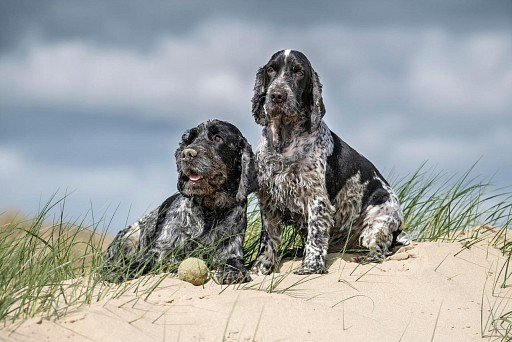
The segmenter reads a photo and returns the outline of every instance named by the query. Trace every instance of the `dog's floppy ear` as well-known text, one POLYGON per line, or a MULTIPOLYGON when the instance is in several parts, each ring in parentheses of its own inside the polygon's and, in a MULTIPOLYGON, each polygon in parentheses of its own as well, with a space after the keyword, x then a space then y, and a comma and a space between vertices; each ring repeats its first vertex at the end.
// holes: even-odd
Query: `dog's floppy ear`
POLYGON ((241 149, 242 147, 241 160, 241 172, 239 186, 236 196, 236 200, 240 202, 246 200, 247 196, 251 193, 257 190, 257 176, 255 159, 254 154, 250 145, 245 138, 242 138, 241 149))
POLYGON ((268 122, 267 116, 264 109, 264 105, 267 89, 267 81, 266 66, 259 68, 257 73, 254 88, 254 92, 252 100, 252 113, 256 122, 261 125, 266 126, 268 122))
POLYGON ((323 117, 325 113, 325 108, 323 103, 322 94, 322 85, 320 82, 318 75, 313 69, 311 79, 311 92, 312 92, 310 100, 311 101, 310 108, 310 112, 309 129, 310 133, 316 131, 319 127, 323 117))

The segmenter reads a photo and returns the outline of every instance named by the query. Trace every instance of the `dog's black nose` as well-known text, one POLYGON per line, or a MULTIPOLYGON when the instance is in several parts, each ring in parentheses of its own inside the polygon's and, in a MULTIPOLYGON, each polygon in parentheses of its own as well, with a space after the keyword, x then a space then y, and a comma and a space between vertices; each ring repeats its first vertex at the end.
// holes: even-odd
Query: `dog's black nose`
POLYGON ((197 151, 191 148, 185 148, 182 152, 182 157, 184 158, 188 157, 191 158, 196 156, 197 155, 197 151))
POLYGON ((277 103, 281 103, 287 100, 287 94, 284 90, 280 89, 274 89, 270 95, 271 99, 272 102, 277 103))

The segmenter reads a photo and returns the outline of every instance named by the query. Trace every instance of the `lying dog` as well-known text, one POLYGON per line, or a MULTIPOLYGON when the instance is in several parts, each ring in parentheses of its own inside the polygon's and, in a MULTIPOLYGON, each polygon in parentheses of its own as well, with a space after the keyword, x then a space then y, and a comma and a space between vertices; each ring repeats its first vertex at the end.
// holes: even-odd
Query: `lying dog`
POLYGON ((340 249, 346 246, 351 247, 359 245, 369 249, 368 254, 361 258, 360 262, 380 262, 390 253, 390 249, 402 231, 403 215, 397 196, 373 164, 334 134, 322 120, 325 110, 321 95, 322 87, 317 74, 304 54, 298 51, 284 50, 274 54, 268 63, 257 72, 252 103, 252 111, 255 121, 264 127, 256 155, 259 187, 258 195, 261 209, 262 227, 260 252, 253 270, 260 274, 269 274, 275 267, 280 236, 284 225, 290 224, 306 238, 305 251, 302 266, 294 272, 300 274, 326 273, 325 259, 329 247, 340 249))
POLYGON ((213 254, 214 267, 217 267, 216 278, 222 284, 251 281, 243 262, 243 239, 247 223, 246 211, 248 194, 256 189, 256 174, 254 168, 254 156, 250 145, 237 128, 232 124, 217 120, 211 120, 201 124, 185 133, 175 155, 179 175, 178 184, 179 192, 165 200, 162 205, 119 233, 109 247, 106 254, 105 269, 114 279, 120 280, 149 272, 157 264, 177 264, 185 257, 197 254, 213 254))

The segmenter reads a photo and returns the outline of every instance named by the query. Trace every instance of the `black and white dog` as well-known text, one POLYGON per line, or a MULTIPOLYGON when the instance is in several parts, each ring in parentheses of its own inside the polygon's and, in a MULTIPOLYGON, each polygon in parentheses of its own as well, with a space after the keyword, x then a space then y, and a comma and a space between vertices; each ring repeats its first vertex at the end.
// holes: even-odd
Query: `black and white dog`
POLYGON ((326 273, 325 260, 328 248, 359 245, 369 249, 369 253, 361 258, 359 262, 380 262, 387 256, 402 230, 403 214, 397 196, 373 164, 334 134, 322 120, 325 110, 322 98, 322 88, 317 74, 304 54, 298 51, 284 50, 274 54, 266 65, 257 72, 252 103, 252 111, 255 121, 264 127, 256 155, 259 187, 258 193, 262 220, 262 229, 260 253, 252 270, 260 274, 270 274, 275 267, 281 231, 289 223, 306 238, 305 253, 301 268, 294 271, 298 274, 326 273))
POLYGON ((243 239, 247 224, 247 195, 255 190, 257 186, 253 152, 250 145, 237 128, 230 123, 217 120, 210 120, 187 131, 183 136, 175 155, 179 175, 178 184, 179 193, 168 198, 156 209, 152 211, 118 234, 107 250, 104 268, 111 279, 120 280, 149 272, 156 264, 178 264, 184 257, 204 253, 211 253, 218 281, 224 284, 251 281, 243 262, 243 239))

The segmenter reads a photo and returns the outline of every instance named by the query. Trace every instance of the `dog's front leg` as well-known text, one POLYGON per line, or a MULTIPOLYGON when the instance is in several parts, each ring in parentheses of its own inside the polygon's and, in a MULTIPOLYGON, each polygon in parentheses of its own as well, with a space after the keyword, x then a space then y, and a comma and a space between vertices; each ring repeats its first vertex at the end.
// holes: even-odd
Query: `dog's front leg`
POLYGON ((234 236, 230 236, 229 238, 218 245, 214 258, 218 267, 215 273, 215 276, 218 282, 222 284, 227 284, 242 283, 252 281, 249 273, 244 264, 243 257, 243 232, 234 236))
POLYGON ((308 203, 307 232, 307 240, 305 248, 305 253, 302 266, 294 271, 295 274, 318 274, 327 273, 325 262, 328 248, 329 238, 329 234, 334 222, 332 216, 332 206, 327 198, 313 197, 308 203))
POLYGON ((214 247, 213 254, 213 265, 215 269, 215 277, 218 282, 222 284, 230 284, 247 282, 251 280, 249 273, 244 264, 243 245, 244 236, 247 225, 247 220, 246 205, 240 205, 229 211, 225 216, 218 218, 219 220, 215 227, 209 230, 203 237, 203 241, 206 245, 214 247))
POLYGON ((260 241, 260 248, 258 257, 252 269, 253 272, 259 275, 267 275, 274 271, 277 261, 277 253, 281 237, 282 225, 281 218, 282 214, 276 209, 260 202, 260 206, 262 226, 260 241))

